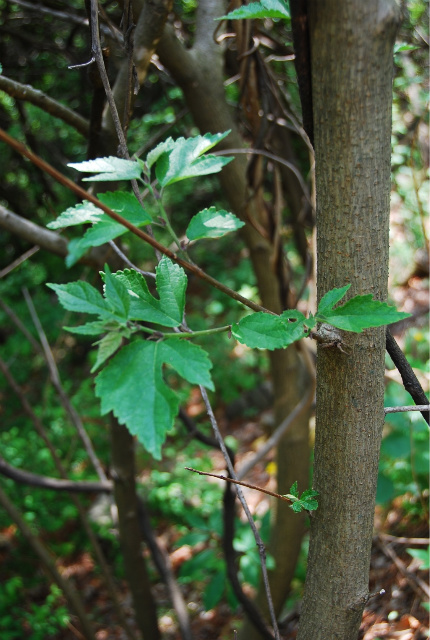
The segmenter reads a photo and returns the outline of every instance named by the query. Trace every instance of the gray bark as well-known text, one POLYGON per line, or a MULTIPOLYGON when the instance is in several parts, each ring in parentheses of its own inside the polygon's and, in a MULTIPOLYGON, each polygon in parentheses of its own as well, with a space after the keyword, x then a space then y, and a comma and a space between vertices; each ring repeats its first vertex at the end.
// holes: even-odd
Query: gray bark
MULTIPOLYGON (((352 283, 348 296, 371 293, 378 299, 385 300, 387 296, 391 110, 393 61, 392 50, 398 19, 397 7, 393 1, 355 0, 314 0, 309 4, 311 36, 317 203, 317 268, 318 300, 330 289, 352 283)), ((344 334, 349 347, 347 356, 336 349, 318 348, 317 381, 317 409, 314 486, 320 493, 320 505, 312 521, 308 570, 298 640, 351 640, 357 636, 368 594, 368 579, 380 442, 383 424, 385 330, 381 328, 368 330, 361 334, 344 334)))

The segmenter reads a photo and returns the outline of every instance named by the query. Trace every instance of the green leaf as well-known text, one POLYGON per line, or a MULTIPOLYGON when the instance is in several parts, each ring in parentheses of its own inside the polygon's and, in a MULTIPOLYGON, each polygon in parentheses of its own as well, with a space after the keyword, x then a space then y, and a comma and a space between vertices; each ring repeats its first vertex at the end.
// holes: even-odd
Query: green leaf
POLYGON ((224 133, 214 134, 207 134, 186 139, 180 138, 174 141, 170 138, 148 154, 146 163, 149 168, 155 163, 156 169, 156 176, 162 188, 184 179, 218 172, 233 159, 220 156, 202 156, 209 150, 228 135, 229 131, 224 133))
POLYGON ((126 346, 109 362, 107 366, 96 378, 96 394, 101 400, 101 410, 102 416, 111 410, 121 423, 125 424, 129 430, 156 459, 161 458, 161 447, 165 439, 167 431, 172 427, 179 408, 179 400, 175 393, 165 384, 162 374, 163 364, 169 364, 177 370, 180 375, 186 374, 186 379, 204 385, 210 381, 210 362, 205 352, 200 348, 185 341, 178 340, 174 348, 167 342, 138 341, 126 346))
POLYGON ((139 160, 135 161, 109 156, 111 157, 99 158, 78 163, 71 163, 67 165, 81 172, 90 172, 98 175, 82 179, 85 181, 110 181, 136 179, 141 177, 143 167, 143 163, 139 160))
POLYGON ((324 313, 327 309, 331 310, 335 304, 341 300, 349 289, 352 284, 348 284, 341 288, 335 288, 327 292, 322 298, 319 304, 317 313, 324 313))
POLYGON ((299 495, 298 490, 298 483, 296 480, 291 487, 290 490, 290 494, 297 498, 298 498, 299 495))
POLYGON ((169 258, 163 257, 156 269, 156 287, 161 299, 156 299, 149 291, 145 278, 134 270, 125 270, 114 274, 114 278, 119 279, 126 287, 131 297, 129 319, 151 322, 168 327, 176 327, 182 323, 185 303, 185 294, 187 283, 187 278, 183 269, 172 262, 169 258))
POLYGON ((429 547, 426 549, 421 549, 407 548, 406 550, 413 558, 417 559, 420 563, 419 570, 428 570, 430 567, 430 562, 429 547))
POLYGON ((191 220, 186 231, 186 234, 189 240, 195 240, 203 238, 214 238, 219 237, 243 227, 245 223, 235 216, 235 215, 224 210, 217 210, 215 206, 211 207, 203 210, 194 216, 191 220))
POLYGON ((107 303, 96 289, 86 282, 82 281, 78 281, 62 285, 48 283, 47 286, 56 292, 61 304, 66 310, 78 312, 83 312, 91 314, 98 314, 102 316, 107 316, 111 315, 109 307, 107 303))
POLYGON ((88 201, 83 201, 83 202, 67 209, 59 215, 57 219, 47 224, 48 228, 53 229, 64 228, 85 223, 95 223, 102 219, 104 215, 103 211, 88 201))
POLYGON ((105 270, 103 277, 105 283, 104 290, 104 294, 107 301, 115 312, 123 319, 127 321, 130 307, 130 298, 126 286, 118 279, 113 276, 107 264, 105 264, 105 270))
POLYGON ((409 313, 399 312, 393 307, 384 302, 381 302, 373 299, 371 294, 355 296, 343 305, 334 309, 325 308, 323 314, 319 309, 316 315, 316 319, 320 322, 324 322, 340 329, 358 333, 367 328, 387 325, 393 323, 411 316, 409 313))
POLYGON ((95 363, 91 369, 91 373, 95 372, 104 362, 118 350, 122 343, 123 335, 119 332, 109 332, 99 341, 94 344, 98 344, 97 358, 95 363))
POLYGON ((217 19, 228 19, 232 20, 237 19, 253 19, 276 18, 281 18, 286 19, 290 17, 289 9, 286 2, 282 0, 261 0, 260 2, 256 2, 245 5, 217 19))
POLYGON ((288 310, 283 312, 281 316, 274 315, 263 312, 257 312, 242 319, 239 323, 232 326, 232 334, 239 342, 243 343, 252 348, 272 349, 283 348, 304 337, 305 333, 306 318, 302 313, 296 310, 288 310), (289 322, 289 319, 294 319, 294 322, 289 322))
POLYGON ((304 507, 303 506, 300 501, 296 501, 298 502, 293 502, 290 506, 290 507, 294 512, 299 513, 303 510, 304 507))
POLYGON ((65 259, 65 263, 68 268, 72 267, 87 251, 89 247, 85 244, 84 238, 73 238, 68 242, 67 249, 68 253, 65 259))
MULTIPOLYGON (((78 326, 74 327, 70 327, 64 326, 63 328, 68 331, 75 334, 84 335, 91 335, 95 336, 104 333, 108 330, 107 323, 103 321, 92 321, 94 322, 89 322, 83 325, 78 326)), ((115 326, 119 326, 117 322, 115 326)))

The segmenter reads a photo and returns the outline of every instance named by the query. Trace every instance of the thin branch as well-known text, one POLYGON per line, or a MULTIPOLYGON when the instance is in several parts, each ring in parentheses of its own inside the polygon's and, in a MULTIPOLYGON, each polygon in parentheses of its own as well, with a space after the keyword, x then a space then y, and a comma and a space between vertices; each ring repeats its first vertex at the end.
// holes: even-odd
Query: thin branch
POLYGON ((9 317, 16 326, 24 335, 30 343, 36 352, 41 355, 43 352, 41 346, 28 330, 24 324, 21 320, 9 306, 0 298, 0 306, 9 317))
POLYGON ((41 91, 36 89, 29 85, 25 85, 11 79, 3 75, 0 75, 0 90, 15 98, 28 102, 40 108, 54 117, 60 119, 77 130, 82 136, 87 137, 89 133, 89 124, 87 120, 72 110, 53 99, 41 91))
POLYGON ((113 240, 109 240, 109 244, 115 253, 122 259, 125 264, 139 273, 147 277, 156 278, 156 273, 144 271, 140 269, 135 265, 129 259, 116 244, 113 240))
MULTIPOLYGON (((77 510, 84 529, 90 541, 101 570, 105 578, 107 588, 117 615, 123 626, 129 640, 135 640, 135 636, 126 619, 118 599, 114 584, 109 569, 97 538, 93 530, 88 521, 86 513, 82 505, 77 496, 71 493, 71 499, 77 510)), ((55 448, 52 444, 47 435, 44 425, 35 413, 27 400, 25 395, 8 368, 5 362, 0 357, 0 370, 19 399, 25 412, 32 421, 36 431, 43 441, 48 449, 55 465, 59 473, 63 480, 68 480, 66 470, 55 448)))
MULTIPOLYGON (((264 586, 270 614, 275 640, 280 640, 280 638, 269 582, 266 563, 266 554, 265 547, 243 494, 241 489, 238 485, 236 488, 237 495, 241 503, 246 515, 253 533, 259 552, 264 586)), ((205 404, 207 413, 209 417, 216 439, 222 452, 230 475, 232 480, 237 480, 235 471, 230 459, 210 403, 207 394, 206 389, 200 385, 201 394, 205 404)))
POLYGON ((385 555, 393 561, 399 571, 406 579, 414 591, 421 597, 423 592, 427 598, 430 597, 430 590, 428 586, 421 578, 410 571, 408 569, 403 561, 396 554, 389 544, 386 544, 379 536, 378 545, 385 555))
POLYGON ((98 476, 102 482, 107 482, 107 477, 93 447, 80 417, 71 402, 62 385, 58 369, 49 344, 28 290, 24 288, 23 293, 34 324, 39 336, 39 339, 42 346, 46 363, 50 374, 51 380, 57 392, 61 402, 72 423, 75 427, 98 476))
POLYGON ((0 487, 0 503, 39 557, 54 583, 58 585, 64 594, 71 607, 77 616, 82 626, 86 640, 95 640, 94 630, 92 624, 86 614, 83 602, 79 593, 74 587, 71 582, 61 575, 57 568, 54 560, 50 554, 22 517, 20 513, 0 487))
POLYGON ((268 454, 270 450, 277 446, 279 442, 297 418, 309 407, 313 400, 315 392, 315 380, 310 390, 294 408, 291 412, 279 425, 267 441, 257 450, 256 454, 237 471, 237 477, 240 479, 244 478, 256 464, 268 454))
POLYGON ((248 154, 264 156, 286 167, 294 174, 298 181, 305 197, 312 207, 312 202, 306 185, 301 174, 294 164, 277 155, 262 149, 244 148, 242 149, 226 149, 219 151, 212 152, 212 155, 226 155, 231 154, 235 155, 240 154, 248 155, 248 154))
MULTIPOLYGON (((4 277, 14 267, 35 253, 40 248, 51 252, 63 258, 67 256, 68 251, 67 247, 68 243, 67 239, 56 233, 40 226, 14 213, 0 204, 0 227, 37 246, 31 249, 22 256, 16 261, 10 265, 0 273, 0 277, 4 277)), ((79 261, 85 264, 98 268, 103 265, 104 261, 99 247, 95 247, 84 257, 79 261)))
POLYGON ((403 406, 385 407, 384 410, 385 414, 403 412, 420 411, 421 413, 430 410, 430 405, 417 405, 403 406))
POLYGON ((272 311, 268 310, 263 307, 244 297, 220 282, 205 272, 200 268, 194 264, 188 262, 179 257, 172 251, 164 246, 152 237, 112 210, 90 193, 86 191, 64 176, 50 165, 28 149, 19 142, 7 134, 4 130, 0 129, 0 140, 4 141, 19 153, 30 160, 43 171, 45 171, 61 184, 70 190, 83 200, 87 200, 105 212, 108 216, 121 224, 134 234, 187 270, 191 272, 225 294, 255 311, 261 311, 275 315, 272 311))
POLYGON ((38 14, 43 13, 62 20, 84 26, 88 26, 88 21, 87 19, 72 13, 54 10, 50 8, 44 6, 40 4, 35 5, 35 4, 27 2, 24 0, 7 0, 10 4, 18 5, 23 7, 34 11, 38 13, 38 14))
POLYGON ((40 246, 34 246, 22 254, 14 260, 6 267, 0 271, 0 279, 4 278, 16 268, 22 264, 40 250, 40 246))
POLYGON ((220 475, 201 471, 189 467, 185 467, 185 469, 196 473, 200 475, 213 477, 233 484, 243 486, 266 494, 272 497, 291 503, 291 499, 285 496, 257 486, 255 485, 220 475))
MULTIPOLYGON (((386 333, 386 349, 390 356, 394 364, 400 373, 405 390, 408 391, 414 401, 418 405, 428 405, 428 399, 417 378, 413 370, 399 346, 391 333, 390 329, 387 326, 386 333)), ((428 424, 430 424, 430 411, 421 411, 422 415, 428 424)))
POLYGON ((19 469, 9 464, 0 455, 0 474, 13 480, 17 483, 57 491, 68 491, 78 493, 98 492, 111 493, 113 490, 113 485, 111 481, 107 480, 103 482, 74 481, 66 479, 61 479, 44 476, 19 469))

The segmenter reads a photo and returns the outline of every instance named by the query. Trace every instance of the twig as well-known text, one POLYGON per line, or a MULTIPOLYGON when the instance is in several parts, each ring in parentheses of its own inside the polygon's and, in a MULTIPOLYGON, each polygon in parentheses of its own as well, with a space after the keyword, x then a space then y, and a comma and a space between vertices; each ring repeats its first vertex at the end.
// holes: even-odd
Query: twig
POLYGON ((139 273, 147 277, 156 278, 156 273, 144 271, 140 269, 135 265, 129 259, 116 244, 113 240, 109 240, 109 244, 113 250, 123 261, 127 265, 139 273))
POLYGON ((249 472, 261 459, 265 457, 270 450, 276 446, 296 419, 311 403, 314 397, 315 389, 315 381, 308 394, 296 405, 292 411, 279 425, 267 441, 257 450, 256 454, 237 471, 237 477, 240 479, 246 476, 249 472))
POLYGON ((430 538, 416 538, 402 537, 398 537, 388 534, 382 533, 378 533, 380 538, 388 540, 394 544, 405 544, 412 545, 410 544, 417 545, 430 545, 430 538))
POLYGON ((381 539, 379 539, 379 545, 384 554, 392 560, 400 572, 407 580, 412 588, 420 597, 423 592, 428 597, 430 597, 430 591, 428 585, 419 577, 407 569, 405 563, 399 558, 390 545, 388 545, 381 539))
POLYGON ((265 150, 249 148, 245 148, 241 149, 226 149, 219 151, 212 152, 213 155, 238 154, 250 154, 263 156, 285 166, 293 172, 301 187, 305 197, 312 207, 312 204, 308 190, 298 169, 290 162, 279 156, 265 150))
POLYGON ((387 414, 393 413, 404 412, 418 411, 422 412, 430 410, 430 405, 429 404, 425 405, 413 405, 405 406, 385 407, 383 411, 387 414))
POLYGON ((221 475, 205 472, 188 467, 185 467, 185 469, 196 473, 200 475, 208 476, 212 477, 231 483, 249 488, 264 493, 268 495, 287 502, 291 504, 291 499, 285 496, 248 483, 227 477, 221 475))
POLYGON ((44 13, 53 17, 80 25, 84 26, 88 26, 88 20, 82 17, 75 14, 51 9, 40 4, 35 5, 35 4, 27 2, 24 0, 6 0, 12 4, 18 5, 28 9, 33 10, 38 13, 44 13))
POLYGON ((97 456, 80 417, 71 402, 62 385, 57 366, 44 331, 30 295, 27 289, 23 287, 23 294, 32 318, 34 324, 38 333, 52 382, 57 392, 61 402, 72 423, 75 427, 80 437, 86 451, 101 481, 106 483, 107 477, 97 456))
POLYGON ((94 630, 92 624, 87 616, 80 594, 73 586, 70 581, 64 578, 59 572, 53 559, 36 535, 32 531, 19 512, 0 487, 0 503, 9 515, 13 522, 15 522, 22 534, 38 556, 52 579, 61 589, 78 618, 82 626, 86 640, 95 640, 94 630))
POLYGON ((78 493, 98 492, 111 493, 113 489, 112 481, 100 482, 74 481, 66 479, 61 479, 44 476, 19 469, 9 464, 0 455, 0 474, 13 480, 18 483, 47 489, 57 491, 68 491, 78 493))
MULTIPOLYGON (((428 399, 417 378, 413 370, 399 346, 391 333, 390 329, 387 326, 386 333, 386 349, 390 356, 394 364, 400 373, 405 390, 409 392, 412 398, 417 405, 428 405, 428 399)), ((429 425, 430 423, 430 411, 421 411, 423 417, 429 425)))
POLYGON ((273 312, 240 295, 205 272, 200 268, 194 264, 180 258, 172 251, 164 246, 149 235, 112 210, 94 196, 64 176, 50 165, 28 149, 19 142, 7 134, 4 130, 0 129, 0 139, 8 144, 19 153, 31 161, 42 170, 46 172, 61 184, 73 192, 83 200, 87 200, 102 210, 111 218, 121 224, 134 234, 187 270, 191 272, 225 294, 255 311, 261 311, 275 315, 273 312))
MULTIPOLYGON (((275 640, 280 640, 280 637, 269 583, 266 562, 266 556, 265 547, 254 521, 242 491, 240 487, 236 487, 237 495, 241 503, 246 515, 253 533, 259 552, 264 586, 270 614, 275 640)), ((224 457, 232 481, 237 479, 234 468, 229 457, 227 450, 207 395, 206 389, 200 385, 200 389, 214 433, 224 457)))
POLYGON ((3 75, 0 75, 0 90, 15 98, 28 102, 38 107, 52 116, 61 120, 75 129, 84 137, 88 136, 89 130, 89 124, 87 120, 72 110, 53 99, 41 91, 33 88, 32 86, 22 84, 3 75))

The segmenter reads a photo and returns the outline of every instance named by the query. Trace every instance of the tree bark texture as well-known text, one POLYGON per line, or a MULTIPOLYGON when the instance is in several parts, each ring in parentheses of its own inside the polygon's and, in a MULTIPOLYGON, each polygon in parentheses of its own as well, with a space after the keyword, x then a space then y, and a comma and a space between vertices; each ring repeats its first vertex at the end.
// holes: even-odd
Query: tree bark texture
MULTIPOLYGON (((348 296, 371 293, 376 299, 385 300, 387 295, 390 176, 390 150, 393 59, 393 44, 398 21, 397 7, 392 0, 354 0, 313 0, 309 4, 316 168, 317 218, 317 282, 319 299, 330 289, 352 283, 348 296)), ((312 519, 308 571, 298 639, 303 640, 351 640, 357 636, 368 594, 368 579, 380 442, 383 423, 385 329, 365 330, 362 334, 344 334, 348 355, 334 348, 318 348, 317 375, 317 412, 315 453, 314 486, 320 493, 319 507, 312 519)))
POLYGON ((135 480, 134 455, 134 439, 125 426, 119 424, 113 416, 111 422, 111 444, 112 472, 114 483, 114 496, 118 511, 120 541, 123 554, 125 575, 131 590, 137 624, 144 640, 159 640, 161 636, 158 627, 156 604, 152 596, 149 578, 144 558, 142 554, 142 541, 139 523, 138 508, 135 480))

